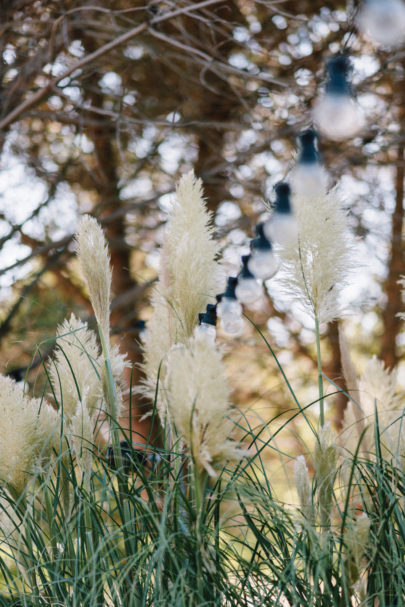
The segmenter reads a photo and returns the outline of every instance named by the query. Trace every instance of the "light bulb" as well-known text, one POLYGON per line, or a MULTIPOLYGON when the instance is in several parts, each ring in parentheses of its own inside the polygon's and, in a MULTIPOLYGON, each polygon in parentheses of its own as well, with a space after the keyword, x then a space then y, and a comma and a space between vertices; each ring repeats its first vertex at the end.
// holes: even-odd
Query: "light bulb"
POLYGON ((263 280, 271 278, 279 269, 279 262, 276 256, 274 255, 271 242, 264 234, 264 223, 259 223, 256 227, 256 237, 251 242, 251 250, 252 252, 248 260, 247 265, 249 271, 256 278, 263 280))
POLYGON ((216 329, 214 325, 208 323, 202 322, 202 323, 196 326, 194 330, 196 336, 200 337, 205 338, 213 342, 216 338, 216 329))
POLYGON ((143 320, 139 319, 134 322, 133 328, 137 330, 138 332, 138 338, 139 338, 141 342, 146 343, 148 336, 147 323, 143 320))
POLYGON ((288 248, 297 244, 298 236, 298 225, 295 217, 291 214, 283 214, 275 212, 269 221, 264 224, 264 232, 267 238, 278 244, 284 248, 288 248))
POLYGON ((360 31, 370 37, 372 41, 385 46, 392 47, 402 43, 405 39, 405 3, 401 0, 365 0, 363 7, 359 13, 357 22, 360 31))
POLYGON ((314 104, 313 114, 314 121, 321 132, 327 137, 333 140, 340 141, 353 137, 364 127, 364 116, 362 111, 352 96, 343 94, 339 95, 327 93, 314 104))
POLYGON ((240 335, 244 332, 245 324, 243 318, 236 316, 232 318, 227 318, 226 320, 222 319, 221 322, 221 327, 224 332, 235 337, 240 335))
POLYGON ((242 264, 242 268, 238 276, 238 281, 235 290, 235 295, 240 302, 247 305, 253 304, 255 302, 262 296, 263 291, 262 286, 251 272, 249 269, 248 265, 251 255, 246 255, 241 257, 242 264))
POLYGON ((269 250, 253 250, 248 263, 248 267, 251 273, 258 279, 265 280, 269 279, 276 274, 281 264, 271 249, 269 250))
POLYGON ((211 304, 207 304, 205 313, 199 313, 198 318, 199 324, 195 327, 194 331, 194 335, 197 337, 205 338, 211 341, 215 341, 216 337, 216 332, 217 312, 216 314, 217 305, 211 304))
POLYGON ((261 284, 253 276, 248 278, 240 278, 236 287, 236 295, 239 301, 244 304, 249 305, 254 303, 261 297, 263 293, 263 289, 261 284))
MULTIPOLYGON (((320 161, 320 156, 317 147, 317 135, 314 130, 308 129, 299 135, 298 139, 299 141, 300 153, 298 161, 292 172, 292 185, 294 193, 299 200, 303 198, 316 198, 324 194, 327 187, 327 183, 328 179, 327 174, 320 161)), ((298 201, 295 197, 294 204, 298 201)))
POLYGON ((285 248, 296 245, 298 237, 298 225, 291 208, 290 195, 291 192, 289 184, 281 182, 275 186, 276 197, 275 206, 275 211, 269 221, 264 224, 263 229, 265 237, 270 241, 273 241, 285 248))
POLYGON ((234 336, 240 335, 243 332, 244 326, 242 315, 242 305, 233 297, 222 296, 217 305, 217 315, 220 317, 221 321, 220 325, 224 332, 234 336))
POLYGON ((314 106, 313 113, 314 121, 321 132, 331 139, 340 141, 354 136, 363 128, 364 122, 364 117, 362 112, 355 100, 352 93, 351 85, 348 79, 350 68, 350 63, 348 58, 344 55, 337 55, 327 62, 327 69, 328 79, 325 88, 325 94, 317 100, 314 106))
POLYGON ((274 214, 271 219, 265 224, 264 228, 266 236, 271 239, 282 247, 287 248, 296 245, 298 238, 298 225, 294 216, 275 213, 274 214))
POLYGON ((240 303, 234 298, 222 297, 221 301, 217 305, 217 314, 225 323, 228 319, 232 320, 233 317, 240 317, 242 313, 242 307, 240 303))
MULTIPOLYGON (((324 193, 327 188, 328 182, 328 177, 324 168, 321 164, 318 163, 314 164, 299 164, 292 170, 291 180, 294 194, 299 197, 308 199, 309 198, 313 199, 318 197, 324 193)), ((296 203, 296 199, 294 199, 294 204, 296 203)))
POLYGON ((216 296, 217 303, 216 308, 216 314, 221 320, 221 328, 227 333, 234 336, 241 334, 244 328, 244 324, 242 316, 242 306, 236 298, 235 290, 238 283, 238 278, 234 277, 228 277, 226 289, 224 293, 216 296))

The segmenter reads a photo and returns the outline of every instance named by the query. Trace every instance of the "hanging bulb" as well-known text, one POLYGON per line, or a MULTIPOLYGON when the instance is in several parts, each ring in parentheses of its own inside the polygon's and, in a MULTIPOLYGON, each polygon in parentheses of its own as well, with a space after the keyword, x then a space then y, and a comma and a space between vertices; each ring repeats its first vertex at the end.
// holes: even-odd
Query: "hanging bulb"
POLYGON ((292 173, 292 182, 294 194, 300 198, 315 198, 323 194, 327 187, 327 175, 321 163, 317 145, 317 135, 313 128, 305 131, 298 136, 300 151, 299 159, 292 173))
POLYGON ((242 312, 242 307, 240 303, 236 299, 232 299, 228 297, 223 296, 218 305, 217 309, 218 315, 222 321, 226 321, 234 316, 240 316, 242 312))
POLYGON ((281 182, 275 186, 276 196, 275 211, 269 221, 264 224, 264 233, 267 239, 278 244, 283 247, 289 247, 297 244, 298 234, 298 227, 297 222, 292 212, 290 198, 290 187, 286 182, 281 182))
POLYGON ((216 311, 221 320, 221 327, 225 333, 235 336, 240 335, 244 329, 244 322, 242 316, 242 306, 237 300, 235 292, 238 281, 237 277, 229 277, 228 279, 226 291, 222 294, 217 296, 217 302, 216 311))
POLYGON ((146 343, 148 336, 148 332, 146 322, 143 320, 136 320, 133 326, 137 329, 139 339, 144 343, 146 343))
POLYGON ((350 66, 348 58, 343 55, 338 55, 330 60, 327 65, 328 78, 325 89, 325 94, 316 101, 313 112, 314 120, 319 129, 323 134, 331 139, 339 141, 355 136, 361 129, 364 123, 364 118, 361 110, 353 97, 350 85, 347 78, 350 66))
POLYGON ((261 284, 257 280, 248 267, 248 263, 250 259, 250 255, 242 256, 242 269, 238 277, 238 283, 235 291, 237 299, 243 304, 250 305, 256 302, 263 295, 263 289, 261 284))
POLYGON ((369 36, 373 42, 389 47, 393 47, 402 43, 405 39, 405 3, 401 0, 365 0, 357 21, 359 29, 362 33, 369 36))
POLYGON ((247 264, 250 271, 257 279, 266 280, 275 275, 278 270, 280 265, 279 261, 273 251, 271 243, 266 237, 264 233, 263 224, 257 224, 256 229, 257 236, 251 243, 252 252, 247 264))
POLYGON ((221 327, 224 332, 235 337, 239 336, 243 333, 245 326, 244 321, 242 317, 235 317, 231 320, 225 321, 221 320, 221 327))
POLYGON ((195 333, 199 335, 199 336, 203 336, 212 341, 215 341, 216 337, 216 322, 217 318, 216 311, 216 305, 211 304, 207 304, 206 308, 206 312, 199 314, 199 323, 195 329, 195 333))
POLYGON ((226 291, 222 294, 217 296, 217 307, 216 311, 218 316, 223 321, 230 319, 234 316, 242 316, 242 306, 237 300, 235 292, 238 281, 237 277, 229 277, 227 282, 227 286, 226 291))

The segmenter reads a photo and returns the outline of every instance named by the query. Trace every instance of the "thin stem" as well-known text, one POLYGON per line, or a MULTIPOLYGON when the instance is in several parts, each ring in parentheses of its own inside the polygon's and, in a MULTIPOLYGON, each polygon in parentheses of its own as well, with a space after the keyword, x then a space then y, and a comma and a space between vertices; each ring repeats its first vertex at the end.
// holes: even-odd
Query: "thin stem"
POLYGON ((206 479, 207 475, 205 471, 201 472, 198 470, 197 465, 193 462, 194 471, 195 493, 196 517, 198 521, 202 509, 203 497, 206 479))
POLYGON ((123 468, 122 454, 121 449, 119 433, 119 426, 117 417, 118 407, 118 400, 115 382, 113 377, 109 351, 102 326, 98 322, 98 328, 106 370, 107 397, 109 412, 109 423, 113 454, 118 483, 118 495, 121 508, 121 516, 124 527, 124 541, 127 555, 129 558, 132 552, 130 540, 128 538, 128 533, 130 518, 129 508, 127 503, 128 485, 123 468))
POLYGON ((109 351, 102 326, 98 323, 98 328, 102 349, 106 370, 107 396, 110 418, 116 422, 117 412, 117 395, 114 381, 112 371, 109 353, 109 351))
POLYGON ((202 542, 201 529, 203 506, 203 501, 205 488, 207 477, 207 472, 199 470, 194 460, 193 462, 194 474, 195 500, 196 514, 195 518, 197 547, 196 554, 196 559, 198 586, 199 595, 198 600, 202 601, 203 597, 202 568, 202 542))
POLYGON ((120 470, 122 465, 121 449, 120 445, 117 414, 118 410, 118 399, 114 379, 113 377, 109 351, 102 326, 98 322, 98 330, 105 364, 106 374, 107 397, 110 432, 115 463, 118 470, 120 470))
POLYGON ((321 355, 320 334, 318 317, 315 315, 315 326, 316 340, 317 356, 318 378, 319 399, 320 407, 320 427, 324 426, 325 421, 324 410, 324 402, 323 383, 322 364, 321 355))
POLYGON ((18 534, 18 539, 15 548, 17 558, 13 555, 17 568, 28 587, 36 591, 38 596, 40 595, 35 575, 35 570, 32 566, 32 564, 28 565, 27 560, 32 553, 32 548, 30 551, 31 540, 31 536, 26 525, 28 525, 30 513, 28 511, 28 506, 26 498, 9 485, 8 490, 15 503, 16 509, 21 516, 20 524, 15 527, 18 534), (22 548, 23 543, 27 545, 29 555, 25 554, 22 548))

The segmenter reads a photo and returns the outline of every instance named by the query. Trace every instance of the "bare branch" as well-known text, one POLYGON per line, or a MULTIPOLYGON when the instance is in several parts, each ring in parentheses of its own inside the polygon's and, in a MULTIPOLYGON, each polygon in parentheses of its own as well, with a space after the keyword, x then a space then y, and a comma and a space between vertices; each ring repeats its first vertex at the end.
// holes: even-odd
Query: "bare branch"
MULTIPOLYGON (((149 23, 144 21, 144 23, 126 32, 117 38, 104 45, 77 62, 58 76, 49 81, 47 84, 29 97, 6 116, 0 123, 0 130, 4 130, 8 127, 23 114, 48 96, 60 82, 67 78, 76 71, 81 69, 112 50, 132 39, 148 29, 149 23)), ((157 24, 171 19, 179 15, 191 13, 205 7, 223 2, 223 0, 205 0, 188 7, 184 7, 151 19, 150 24, 157 24)))

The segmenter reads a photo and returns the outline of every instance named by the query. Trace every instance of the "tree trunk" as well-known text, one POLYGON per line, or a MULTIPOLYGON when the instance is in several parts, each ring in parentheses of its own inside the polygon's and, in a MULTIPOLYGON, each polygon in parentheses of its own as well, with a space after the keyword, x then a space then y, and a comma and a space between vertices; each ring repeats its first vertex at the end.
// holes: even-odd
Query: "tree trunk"
POLYGON ((401 321, 397 314, 401 311, 402 299, 402 293, 401 286, 398 281, 404 272, 405 251, 402 238, 404 219, 404 191, 405 161, 404 146, 402 143, 398 149, 398 160, 396 172, 396 196, 395 209, 392 218, 391 254, 388 265, 388 274, 385 286, 385 291, 387 299, 385 307, 382 313, 384 332, 382 336, 380 358, 385 364, 387 368, 394 367, 398 363, 397 337, 400 330, 401 321))
MULTIPOLYGON (((342 390, 346 391, 347 389, 342 369, 340 346, 339 345, 339 321, 336 320, 328 324, 328 339, 331 352, 330 360, 326 370, 327 376, 342 390)), ((347 404, 347 398, 341 391, 334 397, 334 425, 340 431, 342 428, 344 414, 347 404)), ((332 385, 328 387, 333 391, 337 391, 332 385)))

